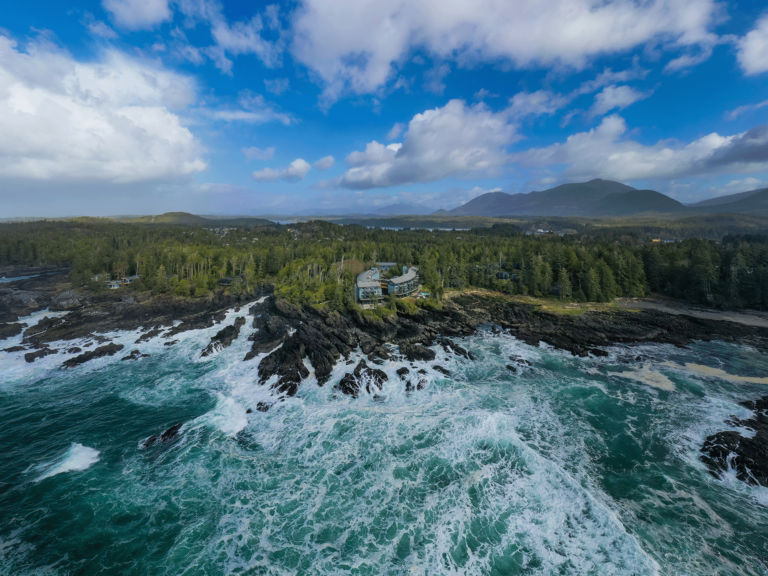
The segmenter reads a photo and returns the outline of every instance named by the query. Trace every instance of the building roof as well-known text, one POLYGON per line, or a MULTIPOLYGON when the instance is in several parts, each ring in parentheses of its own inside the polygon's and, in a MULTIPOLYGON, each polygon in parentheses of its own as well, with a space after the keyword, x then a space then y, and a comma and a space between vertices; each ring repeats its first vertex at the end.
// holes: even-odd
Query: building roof
POLYGON ((393 267, 397 265, 397 263, 395 262, 378 262, 377 265, 383 267, 393 267))
POLYGON ((362 282, 373 282, 377 279, 373 277, 379 273, 379 269, 373 268, 358 275, 357 280, 358 285, 362 282))
POLYGON ((380 289, 380 283, 377 277, 380 270, 373 268, 358 275, 357 280, 357 286, 361 288, 375 288, 380 289))
POLYGON ((404 275, 394 278, 390 279, 390 283, 396 284, 400 284, 408 282, 415 279, 418 274, 418 268, 412 266, 404 275))

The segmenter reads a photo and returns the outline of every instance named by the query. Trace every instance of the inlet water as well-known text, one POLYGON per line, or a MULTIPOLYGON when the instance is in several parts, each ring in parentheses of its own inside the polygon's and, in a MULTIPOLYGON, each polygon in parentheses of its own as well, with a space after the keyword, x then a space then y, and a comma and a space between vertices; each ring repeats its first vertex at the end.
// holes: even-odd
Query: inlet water
MULTIPOLYGON (((380 367, 390 376, 381 393, 351 399, 333 389, 348 368, 343 362, 323 388, 310 375, 294 398, 277 401, 266 386, 256 385, 258 358, 244 363, 249 327, 230 348, 204 359, 199 355, 218 327, 176 335, 177 345, 165 346, 162 337, 137 345, 138 332, 107 335, 115 342, 151 355, 134 362, 105 357, 65 371, 59 367, 68 356, 64 350, 27 365, 21 352, 0 354, 0 575, 418 574, 422 575, 593 574, 768 574, 768 489, 745 485, 729 475, 716 479, 702 466, 697 453, 707 435, 729 428, 723 421, 731 414, 747 415, 737 402, 768 394, 766 385, 734 382, 679 368, 686 363, 705 365, 738 375, 763 376, 768 373, 768 355, 760 350, 714 342, 682 350, 663 345, 615 347, 607 358, 583 359, 545 346, 534 348, 505 335, 481 332, 460 342, 478 357, 473 363, 437 350, 437 361, 404 365, 427 371, 427 388, 408 394, 395 371, 404 364, 389 362, 380 367), (145 439, 183 422, 176 439, 144 448, 145 439), (510 371, 510 355, 529 361, 510 371), (449 378, 434 370, 436 363, 451 371, 449 378), (272 405, 266 413, 256 409, 259 403, 272 405)), ((19 337, 4 342, 6 348, 19 343, 19 337)))

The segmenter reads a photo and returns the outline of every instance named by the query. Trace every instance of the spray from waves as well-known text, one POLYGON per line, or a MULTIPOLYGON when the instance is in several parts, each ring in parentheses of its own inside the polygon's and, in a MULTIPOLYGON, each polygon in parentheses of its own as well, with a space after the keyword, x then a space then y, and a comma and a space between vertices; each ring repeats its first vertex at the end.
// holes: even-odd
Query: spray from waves
POLYGON ((73 443, 67 451, 61 458, 54 462, 44 466, 45 472, 35 480, 38 482, 50 477, 63 473, 74 471, 81 471, 85 470, 98 461, 100 452, 92 448, 84 446, 78 443, 73 443))
POLYGON ((234 436, 248 425, 248 421, 246 412, 246 408, 231 397, 225 397, 221 393, 217 393, 218 400, 216 406, 212 412, 202 417, 208 423, 228 436, 234 436))

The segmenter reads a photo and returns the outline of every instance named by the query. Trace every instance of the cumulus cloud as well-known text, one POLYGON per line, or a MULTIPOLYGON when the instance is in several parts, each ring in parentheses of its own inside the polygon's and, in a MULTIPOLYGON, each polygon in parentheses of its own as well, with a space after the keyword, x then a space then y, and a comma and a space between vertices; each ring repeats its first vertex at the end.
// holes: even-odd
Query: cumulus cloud
POLYGON ((321 171, 330 169, 335 165, 335 161, 334 157, 329 155, 315 162, 313 165, 315 168, 321 171))
POLYGON ((731 136, 723 136, 713 133, 686 144, 670 140, 661 141, 650 147, 622 137, 628 132, 624 119, 615 114, 604 118, 599 126, 586 132, 570 135, 565 142, 512 154, 511 160, 525 167, 566 166, 562 176, 571 179, 588 179, 598 177, 623 181, 654 179, 668 179, 717 174, 757 173, 768 170, 768 125, 758 126, 744 133, 731 136))
POLYGON ((275 149, 274 147, 270 147, 265 149, 261 149, 256 147, 249 147, 247 148, 243 148, 242 151, 245 156, 247 160, 268 160, 272 159, 274 155, 275 149))
POLYGON ((603 115, 612 110, 617 109, 623 109, 638 101, 649 97, 653 91, 641 92, 629 86, 624 85, 620 86, 612 85, 605 88, 595 96, 595 101, 590 110, 590 115, 593 116, 603 115))
POLYGON ((113 21, 120 27, 131 30, 137 30, 150 29, 163 22, 171 19, 172 14, 167 0, 103 0, 102 5, 106 11, 110 13, 113 21))
POLYGON ((640 2, 617 0, 596 3, 592 0, 521 0, 514 2, 491 0, 446 3, 435 0, 392 0, 388 2, 369 0, 305 0, 295 16, 293 51, 295 58, 315 71, 325 84, 324 98, 331 103, 346 91, 360 94, 374 92, 396 76, 395 68, 415 49, 423 49, 438 60, 456 59, 461 62, 507 60, 519 67, 561 65, 582 68, 594 57, 663 41, 665 46, 677 48, 715 42, 709 30, 718 9, 716 0, 651 0, 640 2))
POLYGON ((299 157, 295 160, 286 168, 278 170, 267 168, 253 172, 251 177, 259 182, 273 182, 279 180, 290 182, 297 182, 303 180, 311 167, 309 163, 299 157))
POLYGON ((20 180, 55 181, 89 181, 123 183, 165 180, 193 175, 206 169, 207 163, 201 158, 202 146, 171 109, 185 108, 195 97, 195 84, 190 78, 164 70, 153 63, 131 59, 116 51, 107 51, 99 62, 79 63, 69 55, 43 43, 32 43, 22 52, 13 40, 0 35, 0 177, 20 180))
POLYGON ((287 78, 279 78, 275 79, 265 79, 264 81, 267 91, 278 96, 288 90, 290 83, 287 78))
POLYGON ((759 19, 754 28, 738 41, 738 60, 742 68, 746 74, 752 75, 768 71, 768 14, 759 19))
POLYGON ((360 190, 423 182, 430 182, 451 176, 491 175, 506 163, 507 154, 504 148, 515 136, 515 128, 506 112, 493 113, 482 102, 470 107, 460 100, 451 100, 444 106, 415 115, 410 122, 402 144, 394 143, 387 146, 375 141, 369 143, 364 151, 356 151, 347 156, 346 163, 351 166, 335 183, 340 187, 360 190))

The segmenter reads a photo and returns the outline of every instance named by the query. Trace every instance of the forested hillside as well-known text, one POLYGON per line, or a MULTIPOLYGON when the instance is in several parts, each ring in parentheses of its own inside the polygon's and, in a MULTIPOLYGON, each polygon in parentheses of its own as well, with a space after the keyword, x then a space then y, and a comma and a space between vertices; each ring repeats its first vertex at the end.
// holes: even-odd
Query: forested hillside
POLYGON ((653 242, 650 237, 632 229, 602 230, 599 235, 573 234, 528 235, 515 225, 503 224, 466 231, 391 230, 371 229, 355 225, 343 226, 321 221, 285 226, 216 230, 186 226, 123 224, 95 218, 68 221, 0 224, 0 265, 43 264, 67 264, 73 286, 101 290, 105 278, 138 274, 140 279, 131 289, 200 297, 220 288, 220 278, 235 278, 227 290, 248 291, 259 283, 275 283, 280 297, 296 302, 322 303, 341 308, 354 306, 353 289, 355 274, 378 259, 420 267, 423 284, 436 304, 446 290, 482 287, 509 293, 602 302, 621 296, 640 296, 655 292, 706 304, 768 309, 768 237, 755 234, 725 236, 722 242, 694 239, 671 242, 653 242))

